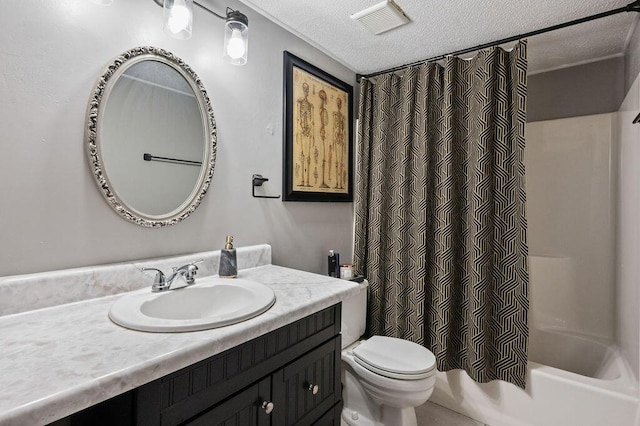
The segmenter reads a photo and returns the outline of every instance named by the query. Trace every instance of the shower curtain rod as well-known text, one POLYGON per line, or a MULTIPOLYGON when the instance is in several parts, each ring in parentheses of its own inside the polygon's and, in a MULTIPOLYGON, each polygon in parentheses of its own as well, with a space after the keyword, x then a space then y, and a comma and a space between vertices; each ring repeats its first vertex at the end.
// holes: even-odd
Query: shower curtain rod
POLYGON ((413 62, 372 73, 363 75, 357 73, 357 82, 360 82, 362 78, 368 78, 387 73, 397 71, 415 65, 427 62, 437 61, 445 58, 449 56, 455 56, 515 41, 544 33, 553 31, 590 21, 618 14, 624 12, 640 12, 640 0, 637 0, 624 7, 619 8, 571 21, 522 34, 464 49, 418 61, 413 62))

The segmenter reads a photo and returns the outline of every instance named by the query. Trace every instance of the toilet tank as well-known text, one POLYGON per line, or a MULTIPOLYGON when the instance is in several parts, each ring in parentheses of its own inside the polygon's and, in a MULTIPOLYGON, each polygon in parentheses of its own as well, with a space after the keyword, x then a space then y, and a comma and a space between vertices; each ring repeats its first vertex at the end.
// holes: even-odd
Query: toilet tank
POLYGON ((342 348, 349 346, 360 338, 364 334, 366 325, 367 293, 369 283, 366 279, 361 283, 354 283, 359 287, 359 291, 355 294, 347 298, 342 301, 342 319, 341 324, 342 344, 342 348))

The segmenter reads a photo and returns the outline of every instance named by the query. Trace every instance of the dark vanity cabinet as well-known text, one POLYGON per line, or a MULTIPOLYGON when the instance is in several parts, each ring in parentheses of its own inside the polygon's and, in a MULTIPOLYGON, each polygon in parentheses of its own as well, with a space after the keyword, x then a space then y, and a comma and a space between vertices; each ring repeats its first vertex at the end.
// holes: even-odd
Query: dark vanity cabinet
POLYGON ((340 305, 338 304, 169 375, 65 419, 72 425, 128 424, 141 426, 204 425, 275 426, 298 425, 339 425, 341 408, 340 357, 341 344, 340 333, 340 305), (129 421, 122 421, 123 411, 128 412, 129 421))
POLYGON ((339 401, 340 388, 335 386, 339 381, 339 376, 336 377, 336 356, 339 352, 340 338, 334 338, 272 374, 184 424, 196 426, 201 425, 281 425, 314 424, 339 401))

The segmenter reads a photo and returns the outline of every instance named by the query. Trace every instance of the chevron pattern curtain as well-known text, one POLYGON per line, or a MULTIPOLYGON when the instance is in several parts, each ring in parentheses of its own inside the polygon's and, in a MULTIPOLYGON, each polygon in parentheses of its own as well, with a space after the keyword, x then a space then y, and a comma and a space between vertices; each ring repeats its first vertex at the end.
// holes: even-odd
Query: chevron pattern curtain
POLYGON ((369 279, 368 333, 402 338, 426 345, 436 356, 438 370, 464 369, 475 381, 484 382, 501 379, 525 388, 528 338, 528 278, 525 207, 524 132, 526 118, 526 42, 521 42, 510 52, 497 48, 479 52, 471 61, 449 56, 443 65, 429 63, 407 68, 401 76, 393 73, 362 80, 360 92, 358 163, 356 185, 356 215, 355 260, 357 270, 369 279))

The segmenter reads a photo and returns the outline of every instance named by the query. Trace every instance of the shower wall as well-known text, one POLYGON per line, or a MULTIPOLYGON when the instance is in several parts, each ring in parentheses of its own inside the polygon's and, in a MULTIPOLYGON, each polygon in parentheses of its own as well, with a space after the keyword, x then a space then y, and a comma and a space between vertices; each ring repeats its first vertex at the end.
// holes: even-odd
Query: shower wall
POLYGON ((610 340, 615 338, 615 211, 615 136, 616 112, 527 123, 526 131, 526 165, 528 236, 530 259, 530 288, 531 308, 530 325, 535 328, 559 328, 610 340))
POLYGON ((640 125, 632 122, 640 111, 640 79, 636 78, 635 83, 631 86, 617 115, 617 135, 619 150, 617 220, 616 303, 616 340, 621 351, 637 380, 639 375, 640 367, 640 301, 638 285, 640 273, 640 125))

